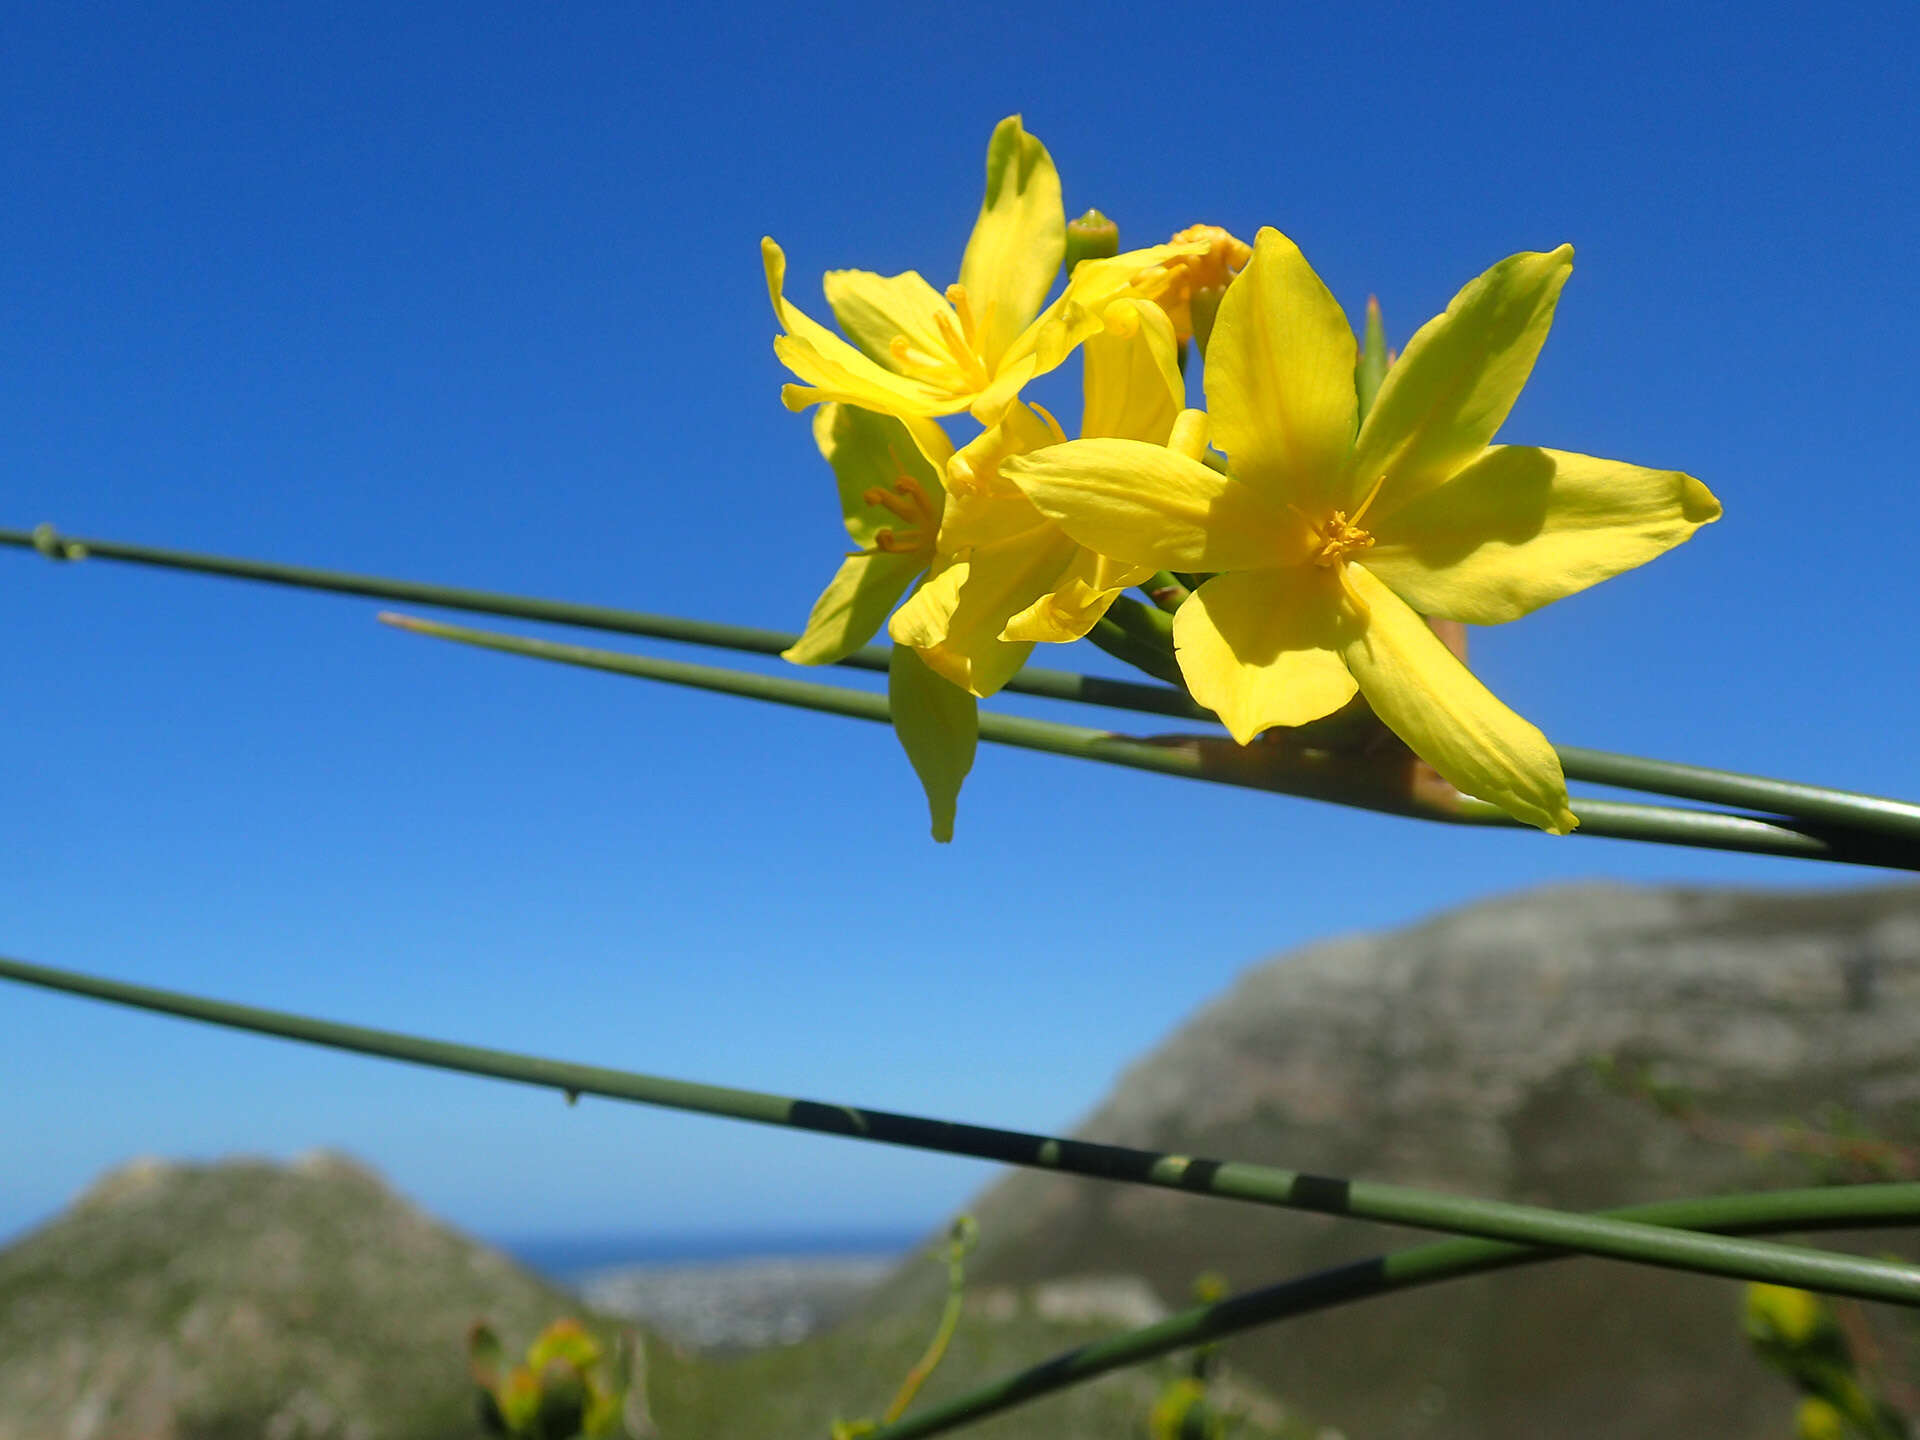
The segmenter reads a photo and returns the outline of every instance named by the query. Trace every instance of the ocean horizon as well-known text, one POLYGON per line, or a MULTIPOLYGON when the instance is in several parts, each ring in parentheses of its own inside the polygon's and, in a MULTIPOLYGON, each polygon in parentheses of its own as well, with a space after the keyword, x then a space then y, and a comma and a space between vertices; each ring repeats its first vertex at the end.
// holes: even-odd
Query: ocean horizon
POLYGON ((808 1258, 902 1257, 934 1236, 935 1226, 914 1229, 893 1228, 817 1231, 756 1230, 684 1233, 645 1231, 558 1235, 485 1236, 486 1241, 548 1279, 565 1283, 593 1273, 627 1267, 714 1264, 736 1261, 808 1258))

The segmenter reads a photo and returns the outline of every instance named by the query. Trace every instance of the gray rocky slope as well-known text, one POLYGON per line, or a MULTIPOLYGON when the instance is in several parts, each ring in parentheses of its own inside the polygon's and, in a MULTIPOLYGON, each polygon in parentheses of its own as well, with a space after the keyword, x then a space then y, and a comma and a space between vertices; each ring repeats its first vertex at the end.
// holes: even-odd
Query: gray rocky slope
MULTIPOLYGON (((1596 1207, 1816 1179, 1806 1159, 1726 1142, 1744 1125, 1765 1127, 1841 1105, 1882 1137, 1911 1142, 1920 1130, 1920 888, 1794 894, 1592 886, 1550 889, 1478 905, 1399 932, 1337 939, 1257 966, 1131 1069, 1078 1133, 1091 1139, 1569 1207, 1596 1207), (1599 1080, 1592 1060, 1610 1054, 1694 1091, 1722 1133, 1704 1138, 1599 1080)), ((1786 1433, 1790 1393, 1746 1356, 1736 1333, 1737 1285, 1592 1261, 1567 1261, 1374 1301, 1272 1328, 1233 1348, 1242 1370, 1355 1437, 1758 1436, 1786 1433)), ((1422 1238, 1379 1226, 1027 1172, 1012 1175, 980 1198, 982 1283, 1027 1283, 1047 1275, 1136 1269, 1179 1304, 1196 1272, 1219 1266, 1240 1289, 1422 1238)), ((1902 1316, 1871 1317, 1893 1364, 1904 1360, 1902 1316)), ((1910 1232, 1881 1232, 1853 1243, 1915 1254, 1910 1232)))

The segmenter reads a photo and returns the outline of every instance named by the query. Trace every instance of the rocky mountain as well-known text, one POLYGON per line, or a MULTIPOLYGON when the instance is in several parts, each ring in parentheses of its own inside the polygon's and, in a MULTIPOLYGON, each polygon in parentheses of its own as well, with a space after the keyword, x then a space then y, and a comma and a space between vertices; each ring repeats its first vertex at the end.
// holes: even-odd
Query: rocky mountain
MULTIPOLYGON (((1920 1139, 1920 888, 1780 893, 1595 886, 1551 889, 1477 905, 1398 932, 1348 936, 1258 965, 1130 1070, 1078 1133, 1088 1138, 1582 1209, 1774 1184, 1817 1184, 1816 1163, 1780 1144, 1783 1123, 1844 1123, 1900 1143, 1920 1139), (1596 1058, 1693 1100, 1676 1116, 1603 1080, 1596 1058)), ((1738 1288, 1730 1283, 1582 1259, 1445 1285, 1273 1327, 1231 1348, 1240 1370, 1353 1437, 1757 1437, 1787 1433, 1791 1393, 1745 1354, 1735 1324, 1738 1288)), ((979 1200, 982 1281, 1014 1284, 1091 1271, 1138 1270, 1169 1303, 1182 1304, 1195 1273, 1218 1267, 1241 1289, 1423 1238, 1380 1226, 1028 1172, 1003 1180, 979 1200)), ((1906 1317, 1877 1313, 1870 1322, 1894 1369, 1913 1359, 1906 1317)), ((1918 1254, 1909 1232, 1879 1232, 1857 1244, 1918 1254)))
POLYGON ((107 1174, 62 1216, 0 1252, 0 1440, 469 1440, 479 1432, 463 1346, 468 1325, 483 1316, 522 1345, 554 1318, 579 1310, 578 1302, 417 1210, 352 1160, 318 1152, 287 1167, 262 1161, 196 1165, 138 1161, 107 1174))

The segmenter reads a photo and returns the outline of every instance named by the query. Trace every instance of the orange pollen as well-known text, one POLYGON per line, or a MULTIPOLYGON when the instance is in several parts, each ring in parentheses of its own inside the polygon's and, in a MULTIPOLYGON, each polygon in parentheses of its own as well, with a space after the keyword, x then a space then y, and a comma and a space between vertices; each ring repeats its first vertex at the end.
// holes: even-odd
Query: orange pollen
POLYGON ((1325 524, 1314 527, 1321 544, 1311 559, 1316 565, 1331 566, 1342 561, 1351 553, 1369 548, 1374 544, 1374 537, 1349 519, 1345 512, 1336 510, 1325 524))
POLYGON ((882 507, 906 523, 908 528, 897 532, 893 527, 879 529, 874 538, 875 548, 888 553, 907 553, 933 549, 939 520, 927 492, 919 482, 908 474, 900 472, 892 487, 874 486, 863 492, 862 499, 868 505, 882 507))

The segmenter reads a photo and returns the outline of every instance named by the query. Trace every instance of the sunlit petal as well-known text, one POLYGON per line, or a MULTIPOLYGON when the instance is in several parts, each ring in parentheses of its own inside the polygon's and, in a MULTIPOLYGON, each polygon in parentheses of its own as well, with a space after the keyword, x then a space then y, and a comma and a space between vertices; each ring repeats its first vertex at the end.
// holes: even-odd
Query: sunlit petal
POLYGON ((782 387, 782 400, 790 409, 800 410, 820 401, 839 400, 891 414, 917 416, 948 415, 967 408, 971 396, 956 396, 938 387, 894 374, 784 299, 785 255, 773 240, 763 237, 762 250, 770 297, 778 320, 786 333, 774 339, 775 354, 806 385, 782 387))
POLYGON ((952 311, 946 299, 915 271, 889 276, 858 270, 827 271, 823 278, 823 292, 841 328, 859 349, 885 368, 893 368, 888 358, 895 337, 902 337, 923 352, 933 352, 944 344, 935 316, 952 311))
POLYGON ((1082 545, 1129 562, 1160 568, 1213 571, 1251 569, 1296 563, 1310 552, 1314 541, 1303 518, 1236 479, 1158 445, 1124 439, 1090 439, 1070 442, 1006 460, 1000 470, 1082 545))
POLYGON ((1154 573, 1151 567, 1125 564, 1076 545, 1074 555, 1054 582, 1052 589, 1007 621, 1000 638, 1005 640, 1050 643, 1067 643, 1084 637, 1124 590, 1144 581, 1154 573))
POLYGON ((1184 403, 1185 387, 1178 366, 1178 349, 1171 320, 1159 306, 1146 302, 1121 300, 1109 307, 1104 329, 1084 342, 1084 404, 1081 431, 1082 438, 1115 437, 1164 444, 1184 403))
POLYGON ((1343 310, 1291 240, 1270 227, 1259 231, 1252 260, 1225 292, 1208 345, 1204 381, 1214 437, 1238 476, 1274 498, 1317 510, 1344 503, 1340 489, 1358 418, 1354 374, 1358 346, 1343 310))
POLYGON ((1344 657, 1374 711, 1410 748, 1460 791, 1491 803, 1526 823, 1563 835, 1579 823, 1570 810, 1560 759, 1541 732, 1496 699, 1408 606, 1361 564, 1348 564, 1347 577, 1367 611, 1366 623, 1343 647, 1344 657))
POLYGON ((986 166, 986 188, 981 210, 961 263, 959 281, 965 289, 979 327, 982 354, 990 370, 1040 310, 1062 264, 1065 248, 1065 220, 1058 174, 1043 144, 1023 130, 1019 115, 1002 119, 990 138, 986 166))
POLYGON ((889 632, 896 642, 915 646, 929 664, 948 679, 982 697, 996 693, 1027 659, 1032 642, 1001 638, 1009 620, 1052 589, 1079 549, 1059 528, 1025 506, 1015 505, 1041 521, 1035 528, 1012 530, 1000 541, 973 545, 957 560, 940 562, 925 584, 895 616, 889 632))
POLYGON ((1422 613, 1485 625, 1507 621, 1653 559, 1720 516, 1720 503, 1702 483, 1683 473, 1531 447, 1498 447, 1376 524, 1374 547, 1365 554, 1365 566, 1422 613))
POLYGON ((1419 329, 1388 371, 1355 445, 1350 482, 1356 490, 1368 490, 1385 477, 1371 514, 1377 522, 1475 460, 1505 420, 1526 381, 1547 334, 1560 292, 1573 267, 1571 245, 1547 253, 1523 252, 1501 261, 1460 290, 1444 312, 1419 329))
POLYGON ((1341 656, 1354 625, 1333 570, 1307 564, 1281 569, 1222 574, 1206 582, 1175 612, 1173 629, 1177 660, 1194 699, 1216 712, 1237 741, 1244 745, 1270 726, 1298 726, 1328 715, 1352 698, 1358 685, 1341 656))

